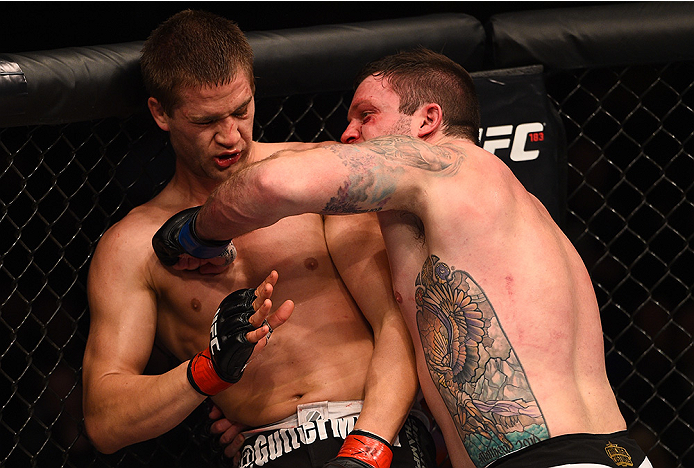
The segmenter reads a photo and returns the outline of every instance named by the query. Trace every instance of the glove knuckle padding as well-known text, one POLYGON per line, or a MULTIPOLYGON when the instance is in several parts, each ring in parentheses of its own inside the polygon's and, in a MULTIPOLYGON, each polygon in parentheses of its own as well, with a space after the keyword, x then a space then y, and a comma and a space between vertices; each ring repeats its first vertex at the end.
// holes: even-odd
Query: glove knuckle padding
POLYGON ((220 378, 227 382, 234 383, 240 379, 246 364, 253 351, 255 344, 248 341, 245 336, 250 331, 256 329, 248 320, 254 314, 253 303, 255 296, 255 290, 250 288, 236 291, 230 294, 221 302, 213 322, 211 330, 211 343, 210 347, 214 368, 220 378))
POLYGON ((157 256, 164 265, 168 266, 172 266, 176 264, 180 255, 186 253, 181 245, 178 238, 182 228, 200 209, 200 207, 192 207, 184 210, 174 215, 166 221, 156 233, 152 239, 152 246, 157 256))

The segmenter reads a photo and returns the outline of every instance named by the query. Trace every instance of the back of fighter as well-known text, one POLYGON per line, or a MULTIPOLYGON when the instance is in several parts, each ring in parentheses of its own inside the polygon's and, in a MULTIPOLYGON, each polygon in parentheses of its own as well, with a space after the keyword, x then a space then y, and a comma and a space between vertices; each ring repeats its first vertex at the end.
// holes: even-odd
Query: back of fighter
POLYGON ((525 467, 542 468, 651 467, 650 463, 637 443, 627 435, 625 423, 607 379, 599 312, 591 280, 577 252, 551 219, 544 207, 519 184, 502 161, 468 142, 460 143, 460 153, 466 155, 457 176, 428 181, 423 173, 418 178, 427 189, 426 196, 412 202, 422 223, 409 222, 415 218, 394 210, 379 213, 394 276, 393 283, 415 344, 420 380, 426 399, 446 437, 447 447, 456 466, 507 468, 525 467), (459 190, 467 197, 449 196, 459 190))

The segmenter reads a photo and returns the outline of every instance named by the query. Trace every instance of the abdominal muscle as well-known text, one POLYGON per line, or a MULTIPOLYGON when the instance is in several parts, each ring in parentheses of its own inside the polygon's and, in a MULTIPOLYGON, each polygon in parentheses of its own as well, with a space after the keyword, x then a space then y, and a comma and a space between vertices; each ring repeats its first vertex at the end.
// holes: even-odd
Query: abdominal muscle
MULTIPOLYGON (((338 401, 363 399, 366 374, 373 350, 373 339, 371 329, 350 298, 342 297, 341 293, 318 294, 303 302, 298 302, 290 319, 275 330, 264 349, 250 359, 240 380, 211 399, 229 419, 253 427, 269 424, 295 414, 297 405, 317 401, 338 401)), ((209 345, 209 323, 215 310, 200 322, 206 323, 192 329, 182 323, 161 327, 175 331, 176 338, 160 336, 161 342, 183 361, 188 359, 209 345)), ((273 303, 280 304, 287 298, 283 291, 290 288, 280 288, 278 283, 273 303)), ((291 294, 293 300, 302 294, 291 294)))
POLYGON ((259 230, 235 240, 239 256, 226 272, 219 275, 200 275, 196 273, 186 273, 173 276, 167 271, 153 279, 160 285, 158 301, 158 340, 183 362, 209 345, 209 331, 212 318, 218 305, 227 294, 236 289, 258 286, 272 269, 278 270, 279 278, 272 295, 273 309, 289 299, 295 302, 295 310, 288 320, 274 331, 266 347, 249 361, 241 380, 213 398, 227 418, 254 427, 269 424, 295 414, 297 404, 329 400, 335 401, 363 399, 366 374, 373 350, 373 333, 335 269, 325 247, 322 223, 317 215, 305 215, 280 221, 276 226, 259 230), (274 246, 274 254, 268 255, 266 245, 274 246), (300 242, 292 234, 301 231, 300 242))
POLYGON ((313 331, 303 319, 300 324, 286 324, 275 332, 264 351, 249 363, 241 380, 212 399, 229 418, 249 426, 256 427, 269 424, 296 414, 296 405, 319 401, 338 401, 363 399, 366 371, 373 348, 370 332, 342 323, 331 327, 335 333, 317 330, 313 331))

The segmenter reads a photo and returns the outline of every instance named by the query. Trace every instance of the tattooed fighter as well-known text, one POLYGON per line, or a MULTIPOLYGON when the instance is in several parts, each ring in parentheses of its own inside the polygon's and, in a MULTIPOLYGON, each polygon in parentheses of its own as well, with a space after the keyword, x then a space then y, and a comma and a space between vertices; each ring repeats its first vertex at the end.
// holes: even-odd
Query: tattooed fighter
MULTIPOLYGON (((619 466, 650 467, 650 462, 629 435, 606 376, 599 310, 591 281, 581 258, 538 200, 527 192, 504 163, 478 146, 479 110, 471 78, 463 68, 437 53, 420 50, 391 56, 369 66, 357 79, 358 85, 348 114, 349 125, 342 137, 343 144, 299 152, 283 152, 235 174, 213 194, 190 224, 194 230, 193 243, 226 240, 291 215, 307 212, 350 213, 377 211, 391 266, 395 295, 415 343, 420 383, 428 403, 444 433, 454 466, 498 467, 619 466)), ((179 264, 194 267, 206 261, 183 255, 179 264)), ((169 255, 184 254, 183 248, 172 244, 169 255)))

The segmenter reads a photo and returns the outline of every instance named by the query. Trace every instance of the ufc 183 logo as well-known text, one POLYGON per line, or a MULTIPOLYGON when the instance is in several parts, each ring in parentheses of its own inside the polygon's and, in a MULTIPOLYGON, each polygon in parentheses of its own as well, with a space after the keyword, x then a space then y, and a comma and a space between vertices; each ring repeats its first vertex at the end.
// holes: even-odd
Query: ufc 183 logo
POLYGON ((544 125, 539 122, 532 122, 516 125, 507 125, 487 127, 485 133, 485 128, 480 128, 480 140, 485 150, 496 155, 497 150, 510 148, 510 159, 513 161, 526 161, 538 159, 540 151, 536 149, 527 149, 529 143, 543 142, 545 138, 544 129, 544 125))

